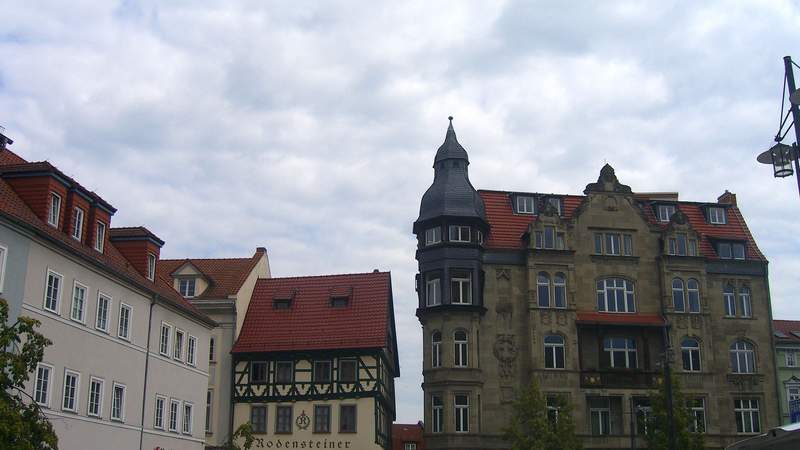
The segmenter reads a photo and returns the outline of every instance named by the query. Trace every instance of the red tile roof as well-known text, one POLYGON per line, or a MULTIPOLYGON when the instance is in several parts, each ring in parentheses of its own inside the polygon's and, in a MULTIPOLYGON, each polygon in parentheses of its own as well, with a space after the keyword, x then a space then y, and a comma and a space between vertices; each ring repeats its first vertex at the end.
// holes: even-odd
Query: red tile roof
POLYGON ((23 164, 27 162, 27 161, 12 151, 6 148, 0 148, 0 166, 10 165, 23 164))
POLYGON ((373 272, 368 273, 282 278, 262 278, 257 281, 239 338, 233 348, 232 353, 316 350, 380 348, 394 347, 394 343, 389 342, 392 310, 391 277, 390 272, 373 272), (346 288, 352 288, 348 306, 341 308, 333 308, 330 303, 331 293, 346 288), (290 309, 274 309, 272 299, 284 297, 286 293, 293 293, 290 309))
POLYGON ((666 324, 665 319, 659 314, 627 313, 613 313, 591 312, 584 312, 580 311, 576 313, 576 323, 583 324, 628 325, 651 326, 662 326, 666 324))
POLYGON ((178 259, 163 259, 159 261, 157 270, 159 276, 171 282, 173 273, 187 263, 192 264, 210 282, 207 289, 194 298, 199 299, 223 299, 237 293, 262 256, 266 253, 266 249, 258 248, 253 256, 248 258, 227 258, 205 259, 196 258, 178 259))
MULTIPOLYGON (((728 220, 726 224, 719 225, 711 224, 706 221, 703 209, 706 203, 686 202, 677 202, 677 208, 686 215, 692 228, 700 235, 699 249, 701 256, 711 259, 719 259, 712 244, 712 238, 747 241, 747 259, 764 261, 766 259, 756 244, 738 208, 734 205, 719 205, 728 208, 728 220)), ((486 247, 494 249, 521 249, 526 247, 522 237, 537 215, 515 214, 512 209, 510 192, 479 190, 479 194, 485 202, 487 218, 491 228, 486 241, 486 247)), ((563 197, 564 218, 571 220, 586 196, 567 195, 563 197)), ((652 225, 666 228, 666 224, 659 222, 655 216, 649 200, 639 198, 638 202, 646 218, 652 225)))
POLYGON ((797 342, 800 342, 800 336, 794 335, 793 332, 800 334, 800 321, 780 320, 774 320, 773 323, 774 330, 778 339, 785 340, 789 340, 797 342), (777 336, 777 335, 778 331, 787 337, 777 336))
POLYGON ((424 450, 423 427, 421 422, 414 424, 392 424, 392 450, 405 450, 404 444, 406 443, 413 442, 417 444, 416 450, 424 450))

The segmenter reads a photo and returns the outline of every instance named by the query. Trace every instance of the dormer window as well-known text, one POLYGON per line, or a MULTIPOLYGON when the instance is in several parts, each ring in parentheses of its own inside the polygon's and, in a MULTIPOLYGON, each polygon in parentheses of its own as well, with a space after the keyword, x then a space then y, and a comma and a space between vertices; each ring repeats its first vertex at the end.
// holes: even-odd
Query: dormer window
POLYGON ((183 297, 190 298, 195 296, 196 278, 184 278, 179 280, 179 291, 183 297))
POLYGON ((74 210, 72 224, 72 237, 78 241, 82 240, 84 217, 84 212, 80 207, 75 207, 74 210))
POLYGON ((708 219, 709 223, 714 224, 727 224, 726 212, 725 208, 719 207, 710 207, 707 209, 708 219))
POLYGON ((425 231, 425 245, 428 246, 440 243, 441 241, 441 227, 437 227, 433 228, 430 228, 425 231))
POLYGON ((104 242, 105 238, 106 226, 103 222, 98 221, 96 225, 95 250, 96 250, 102 253, 104 248, 104 242))
POLYGON ((676 233, 674 237, 668 238, 668 254, 675 256, 697 256, 697 243, 696 239, 689 239, 686 233, 676 233))
POLYGON ((552 197, 550 197, 546 200, 548 205, 553 207, 557 213, 558 216, 561 216, 562 212, 561 201, 559 198, 552 197))
POLYGON ((156 261, 156 256, 151 253, 147 253, 147 279, 153 281, 155 277, 156 261))
POLYGON ((349 297, 343 296, 334 296, 336 297, 331 297, 331 298, 330 302, 332 307, 337 308, 343 308, 349 305, 349 297))
POLYGON ((534 232, 535 240, 534 247, 538 249, 549 249, 564 250, 565 248, 564 232, 557 232, 555 226, 544 226, 542 230, 538 230, 534 232))
POLYGON ((727 242, 721 241, 716 244, 718 256, 723 259, 745 260, 745 244, 741 242, 727 242))
POLYGON ((51 226, 58 227, 60 214, 61 198, 58 194, 51 192, 50 197, 50 207, 48 217, 48 222, 51 226))
POLYGON ((657 217, 660 222, 669 222, 671 217, 675 212, 675 205, 657 205, 657 217))
POLYGON ((291 299, 287 298, 277 298, 273 299, 273 309, 280 310, 278 309, 286 310, 290 309, 291 303, 291 299))
POLYGON ((516 199, 517 213, 524 214, 535 214, 535 201, 534 197, 526 196, 517 196, 516 199))
POLYGON ((469 226, 465 226, 451 225, 449 228, 449 240, 452 242, 467 242, 467 243, 471 241, 471 231, 469 226))

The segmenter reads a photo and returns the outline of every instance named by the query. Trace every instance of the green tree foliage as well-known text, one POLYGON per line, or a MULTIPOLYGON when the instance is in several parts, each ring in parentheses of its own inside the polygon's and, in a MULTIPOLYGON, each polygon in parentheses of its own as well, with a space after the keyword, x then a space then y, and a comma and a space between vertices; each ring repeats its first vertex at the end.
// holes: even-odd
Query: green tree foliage
POLYGON ((513 414, 510 426, 504 429, 504 439, 510 442, 513 450, 576 450, 581 449, 581 442, 575 433, 575 424, 571 414, 572 408, 565 396, 556 396, 551 398, 551 405, 555 410, 547 408, 547 399, 540 391, 537 381, 533 379, 529 387, 520 393, 519 398, 513 403, 513 414))
MULTIPOLYGON (((672 388, 674 433, 676 449, 693 450, 703 450, 703 433, 696 433, 691 431, 694 421, 690 407, 686 404, 686 400, 682 393, 678 380, 671 372, 672 388)), ((671 432, 669 425, 666 383, 662 383, 658 391, 651 395, 652 414, 647 418, 646 439, 650 450, 669 450, 669 436, 671 432)))
POLYGON ((224 445, 223 450, 249 450, 252 448, 254 441, 252 430, 252 425, 248 422, 238 427, 238 428, 224 445), (238 441, 244 441, 240 444, 238 441))
POLYGON ((51 425, 38 406, 24 389, 24 385, 43 357, 44 349, 52 342, 36 331, 41 322, 27 317, 21 317, 13 324, 8 325, 8 303, 0 297, 0 448, 8 450, 40 450, 57 449, 57 437, 51 425))

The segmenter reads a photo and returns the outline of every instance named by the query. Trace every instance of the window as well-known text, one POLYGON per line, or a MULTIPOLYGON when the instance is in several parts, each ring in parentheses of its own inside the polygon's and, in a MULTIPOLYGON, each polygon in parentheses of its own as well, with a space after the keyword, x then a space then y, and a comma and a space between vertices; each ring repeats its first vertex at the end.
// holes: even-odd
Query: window
POLYGON ((37 367, 34 394, 34 401, 38 404, 45 407, 49 407, 50 388, 51 382, 52 367, 41 364, 40 363, 37 367))
POLYGON ((452 242, 471 242, 470 226, 466 226, 450 225, 449 228, 449 240, 452 242))
POLYGON ((705 413, 705 405, 704 398, 695 398, 687 401, 687 405, 689 408, 691 413, 689 427, 690 432, 699 433, 705 433, 706 428, 705 413))
POLYGON ((739 295, 740 303, 742 310, 742 316, 748 318, 752 316, 752 309, 750 291, 749 287, 742 287, 739 291, 739 295))
POLYGON ((431 431, 434 433, 439 433, 443 432, 444 414, 442 397, 439 395, 431 395, 432 415, 432 426, 431 431))
POLYGON ((405 442, 404 445, 404 450, 417 450, 417 444, 414 442, 405 442))
POLYGON ((151 253, 147 253, 147 278, 152 281, 153 281, 155 277, 156 261, 156 256, 151 253))
POLYGON ((451 303, 456 304, 471 304, 472 300, 471 296, 472 292, 471 287, 471 272, 464 270, 459 270, 455 269, 452 271, 451 282, 451 303))
POLYGON ((611 411, 609 398, 594 398, 589 400, 589 406, 591 429, 591 435, 607 435, 611 434, 610 419, 611 411))
POLYGON ((205 433, 212 433, 212 423, 213 401, 213 390, 209 389, 207 392, 206 405, 205 428, 205 433))
POLYGON ((47 276, 47 281, 45 293, 44 309, 54 313, 59 314, 60 299, 61 293, 61 289, 63 282, 63 277, 59 274, 48 269, 47 276))
POLYGON ((747 434, 754 433, 760 433, 760 428, 759 405, 757 399, 734 399, 734 408, 736 419, 737 433, 747 434))
POLYGON ((672 293, 674 312, 685 312, 684 286, 683 282, 680 278, 675 278, 672 282, 672 293))
POLYGON ((342 308, 346 307, 349 303, 349 297, 347 296, 334 296, 330 298, 330 301, 331 307, 336 308, 342 308))
POLYGON ((608 278, 597 281, 597 303, 599 312, 635 312, 634 291, 633 283, 627 280, 620 278, 608 278))
POLYGON ((565 369, 565 352, 564 337, 557 335, 549 335, 544 337, 545 368, 552 369, 565 369))
POLYGON ((338 373, 339 381, 345 383, 353 383, 357 381, 357 361, 353 359, 339 359, 339 371, 338 373))
POLYGON ((314 433, 330 433, 331 410, 329 405, 314 405, 314 433))
POLYGON ((546 406, 548 419, 551 425, 555 426, 558 422, 562 403, 557 395, 546 395, 546 406))
POLYGON ((175 329, 175 333, 174 348, 173 355, 174 359, 182 360, 183 355, 184 331, 175 329))
POLYGON ((646 435, 648 430, 648 425, 653 419, 651 402, 649 398, 634 398, 634 408, 636 416, 636 433, 642 435, 646 435))
POLYGON ((279 405, 276 409, 276 433, 292 433, 292 406, 279 405))
POLYGON ((78 322, 85 323, 86 295, 87 297, 88 288, 76 281, 74 284, 73 294, 70 317, 73 320, 78 322))
POLYGON ((184 278, 179 280, 179 291, 182 296, 190 298, 195 296, 195 292, 196 280, 195 278, 184 278))
POLYGON ((169 431, 176 432, 178 431, 178 427, 180 408, 180 403, 178 400, 170 399, 169 418, 169 431))
POLYGON ((791 385, 787 386, 787 398, 790 405, 792 403, 791 402, 796 400, 800 400, 800 386, 796 385, 791 385))
POLYGON ((687 294, 689 310, 690 313, 700 313, 700 308, 699 284, 697 280, 693 279, 689 279, 687 282, 687 294))
POLYGON ((98 221, 96 225, 95 246, 93 247, 98 251, 103 253, 105 236, 106 226, 103 222, 98 221))
POLYGON ((659 222, 669 222, 671 217, 675 212, 675 205, 657 205, 657 214, 659 222))
POLYGON ((7 255, 7 248, 1 245, 0 246, 0 293, 3 293, 4 281, 5 271, 7 255))
POLYGON ((209 362, 214 362, 215 360, 215 338, 211 336, 209 343, 209 362))
POLYGON ((442 357, 441 332, 437 331, 434 331, 431 336, 432 347, 431 360, 431 364, 433 368, 441 367, 442 357))
POLYGON ((340 423, 339 432, 346 433, 356 433, 356 405, 340 405, 340 423))
POLYGON ((184 434, 191 434, 192 430, 193 422, 193 404, 188 402, 184 402, 183 407, 183 425, 182 430, 184 434))
POLYGON ((555 211, 557 215, 561 216, 561 202, 559 198, 554 198, 550 197, 552 198, 547 198, 547 203, 550 207, 551 205, 555 211))
POLYGON ((559 272, 554 275, 553 280, 553 287, 555 306, 557 308, 566 308, 566 278, 564 274, 559 272))
POLYGON ((628 338, 604 338, 604 350, 607 354, 610 367, 615 368, 624 368, 633 369, 637 368, 637 353, 635 340, 628 338))
POLYGON ((432 245, 437 244, 441 242, 441 229, 439 226, 434 228, 430 228, 425 231, 425 245, 432 245))
POLYGON ((76 206, 73 211, 72 230, 72 237, 78 241, 82 240, 84 217, 84 213, 82 209, 76 206))
POLYGON ((726 212, 724 208, 718 207, 708 207, 708 219, 709 223, 714 224, 726 224, 726 212))
POLYGON ((48 222, 51 226, 58 227, 60 214, 61 198, 58 194, 54 193, 50 193, 50 207, 48 217, 48 222))
POLYGON ((251 406, 250 419, 254 434, 265 434, 267 431, 267 406, 251 406))
POLYGON ((276 378, 275 382, 281 384, 285 384, 293 382, 293 362, 289 361, 278 361, 276 364, 276 378))
POLYGON ((164 430, 164 409, 165 411, 166 397, 156 396, 155 404, 154 421, 154 428, 160 429, 164 430))
POLYGON ((332 364, 331 361, 314 361, 313 371, 312 378, 315 383, 330 383, 332 378, 331 373, 332 364))
POLYGON ((98 293, 97 305, 96 314, 96 329, 106 332, 108 332, 109 312, 111 308, 111 298, 99 292, 98 293))
POLYGON ((549 275, 545 272, 539 272, 537 279, 537 292, 538 302, 540 307, 550 307, 550 280, 549 275))
POLYGON ((686 338, 681 341, 681 346, 683 366, 683 371, 701 371, 700 356, 700 346, 698 340, 691 338, 686 338))
POLYGON ((697 243, 696 239, 689 239, 685 233, 678 233, 673 237, 668 238, 668 254, 676 256, 697 256, 697 243))
POLYGON ((796 352, 792 351, 786 351, 785 354, 786 362, 786 366, 789 367, 795 367, 797 366, 796 359, 796 352))
POLYGON ((755 373, 755 365, 753 345, 746 341, 737 341, 731 345, 730 349, 731 369, 733 373, 755 373))
POLYGON ((618 256, 623 255, 626 256, 632 256, 632 235, 624 233, 595 233, 595 254, 618 256))
POLYGON ((116 383, 114 383, 112 393, 111 420, 124 421, 125 415, 125 398, 126 386, 116 383))
POLYGON ((102 414, 103 394, 104 380, 92 377, 90 379, 88 398, 87 414, 90 416, 100 417, 102 414))
POLYGON ((74 371, 65 370, 63 390, 63 396, 62 409, 68 411, 77 412, 78 405, 77 402, 77 394, 79 390, 79 381, 80 375, 74 371))
POLYGON ((455 412, 455 432, 469 432, 469 398, 468 394, 455 394, 454 398, 455 412))
POLYGON ((554 226, 544 226, 542 231, 538 230, 534 232, 534 247, 538 249, 549 249, 564 250, 565 248, 564 232, 557 232, 554 226))
POLYGON ((196 363, 196 355, 197 339, 193 336, 189 335, 187 343, 187 364, 194 366, 196 363))
POLYGON ((160 354, 165 356, 169 356, 170 344, 170 340, 172 332, 172 326, 168 324, 162 322, 160 332, 160 337, 159 350, 160 354))
POLYGON ((535 214, 535 202, 533 197, 519 196, 517 198, 517 213, 528 214, 535 214))
POLYGON ((267 371, 268 363, 262 361, 260 362, 252 362, 250 369, 250 383, 267 383, 267 371))
POLYGON ((123 339, 130 340, 130 333, 131 311, 131 307, 121 302, 119 314, 118 331, 118 336, 123 339))
POLYGON ((736 316, 736 311, 735 292, 733 286, 729 285, 726 285, 723 292, 723 296, 725 309, 725 315, 731 317, 736 316))
POLYGON ((732 245, 733 259, 740 260, 744 260, 745 258, 745 249, 744 244, 740 243, 733 243, 732 245))
POLYGON ((426 306, 435 306, 441 304, 441 288, 440 279, 438 275, 428 275, 426 281, 426 306))
POLYGON ((728 259, 745 260, 745 247, 744 243, 738 242, 717 242, 717 252, 720 259, 728 259))
POLYGON ((287 310, 291 308, 291 299, 287 298, 277 298, 273 300, 273 309, 285 309, 287 310))
POLYGON ((468 345, 467 334, 464 330, 459 330, 454 333, 454 344, 455 356, 454 367, 468 367, 468 345))

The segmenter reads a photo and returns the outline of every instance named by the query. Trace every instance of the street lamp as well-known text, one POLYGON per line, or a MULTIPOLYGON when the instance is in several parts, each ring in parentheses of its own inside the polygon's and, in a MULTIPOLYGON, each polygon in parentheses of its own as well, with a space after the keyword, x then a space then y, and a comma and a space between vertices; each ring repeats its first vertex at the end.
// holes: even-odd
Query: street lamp
POLYGON ((792 65, 799 67, 792 61, 790 56, 784 56, 785 72, 780 123, 778 131, 774 139, 776 144, 759 155, 756 160, 760 163, 773 166, 774 177, 779 178, 789 177, 795 173, 797 174, 798 193, 800 193, 800 150, 798 146, 800 139, 800 91, 796 88, 792 65), (781 143, 789 131, 794 126, 796 141, 791 146, 781 143), (784 108, 786 104, 787 89, 789 98, 789 109, 784 116, 784 108), (787 127, 786 124, 791 114, 792 121, 787 127))

